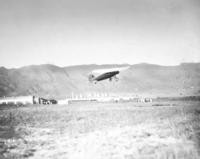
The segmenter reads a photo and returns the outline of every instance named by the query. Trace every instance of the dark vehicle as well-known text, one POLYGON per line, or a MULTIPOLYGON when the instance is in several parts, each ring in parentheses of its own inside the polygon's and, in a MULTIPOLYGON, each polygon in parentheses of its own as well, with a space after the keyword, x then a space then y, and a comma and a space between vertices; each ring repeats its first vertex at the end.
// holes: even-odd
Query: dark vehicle
POLYGON ((59 102, 55 101, 57 100, 51 99, 49 100, 51 104, 57 104, 59 102))
POLYGON ((39 104, 49 105, 50 104, 57 104, 58 103, 55 99, 51 99, 39 98, 39 104))

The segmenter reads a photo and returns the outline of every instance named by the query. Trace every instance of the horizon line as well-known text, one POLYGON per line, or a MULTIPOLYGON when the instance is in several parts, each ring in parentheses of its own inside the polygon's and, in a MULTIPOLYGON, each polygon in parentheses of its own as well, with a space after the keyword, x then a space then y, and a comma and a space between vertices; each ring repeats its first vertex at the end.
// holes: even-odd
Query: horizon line
POLYGON ((143 65, 141 64, 145 65, 143 64, 151 65, 155 65, 159 66, 168 67, 179 66, 183 64, 196 64, 200 63, 200 62, 182 62, 178 64, 170 65, 163 65, 152 63, 143 62, 139 63, 135 63, 133 64, 127 63, 112 63, 96 64, 98 63, 94 64, 96 63, 84 64, 80 64, 70 65, 62 66, 51 63, 47 63, 35 64, 26 65, 17 67, 10 67, 4 66, 0 66, 1 69, 2 67, 6 69, 18 69, 26 67, 37 66, 49 65, 56 66, 61 68, 68 67, 86 66, 93 65, 101 66, 106 65, 130 65, 128 66, 137 65, 143 65))

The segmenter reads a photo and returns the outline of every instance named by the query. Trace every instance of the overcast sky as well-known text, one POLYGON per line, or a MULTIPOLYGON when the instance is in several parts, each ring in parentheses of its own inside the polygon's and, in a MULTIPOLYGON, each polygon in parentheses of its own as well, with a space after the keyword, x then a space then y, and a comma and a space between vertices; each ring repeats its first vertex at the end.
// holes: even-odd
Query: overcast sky
POLYGON ((89 64, 94 63, 98 64, 121 63, 127 63, 132 64, 144 62, 165 65, 176 65, 182 62, 200 62, 200 0, 0 0, 0 66, 10 67, 18 67, 26 65, 50 63, 60 66, 64 66, 80 64, 89 64))

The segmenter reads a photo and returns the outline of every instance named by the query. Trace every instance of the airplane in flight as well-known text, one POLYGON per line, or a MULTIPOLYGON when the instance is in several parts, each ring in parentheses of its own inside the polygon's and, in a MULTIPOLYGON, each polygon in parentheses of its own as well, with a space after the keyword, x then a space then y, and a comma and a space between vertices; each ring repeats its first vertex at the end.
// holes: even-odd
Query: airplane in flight
POLYGON ((113 68, 103 69, 98 69, 94 70, 90 73, 88 78, 91 83, 95 83, 95 84, 100 81, 102 81, 108 79, 109 79, 110 83, 113 80, 118 81, 119 79, 116 75, 120 73, 121 71, 126 70, 130 67, 128 66, 126 67, 113 68))

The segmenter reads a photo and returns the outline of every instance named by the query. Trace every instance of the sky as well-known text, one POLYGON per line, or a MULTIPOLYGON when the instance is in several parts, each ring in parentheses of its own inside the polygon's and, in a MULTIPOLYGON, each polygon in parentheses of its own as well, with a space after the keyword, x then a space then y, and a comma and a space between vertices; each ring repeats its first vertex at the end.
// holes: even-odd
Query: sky
POLYGON ((53 64, 60 66, 78 65, 85 64, 124 64, 149 63, 163 65, 177 65, 183 62, 200 62, 200 0, 0 0, 0 65, 9 68, 21 67, 26 65, 53 64))

